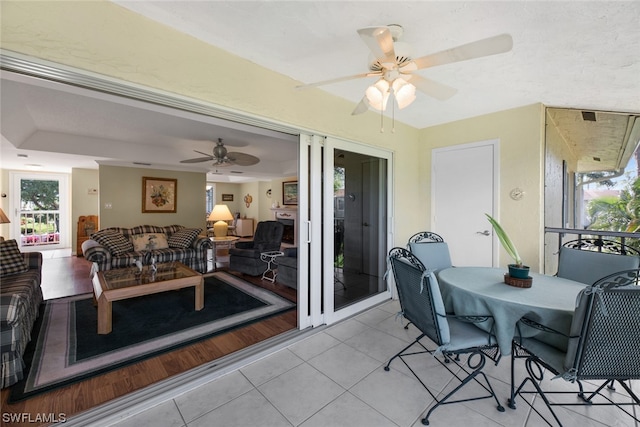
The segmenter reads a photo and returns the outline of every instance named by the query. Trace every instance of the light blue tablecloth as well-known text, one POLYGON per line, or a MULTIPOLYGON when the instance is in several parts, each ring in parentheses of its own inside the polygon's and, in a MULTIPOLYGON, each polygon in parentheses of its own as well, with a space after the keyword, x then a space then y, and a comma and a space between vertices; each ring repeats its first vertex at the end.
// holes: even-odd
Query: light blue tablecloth
MULTIPOLYGON (((557 277, 532 273, 533 283, 532 288, 517 288, 504 283, 505 269, 480 267, 455 267, 439 271, 438 278, 446 309, 458 315, 493 315, 495 323, 494 331, 502 355, 511 354, 511 342, 515 335, 517 321, 524 316, 554 328, 566 334, 569 330, 575 307, 576 298, 581 289, 585 289, 585 284, 557 277)), ((564 350, 566 346, 566 339, 560 336, 552 337, 545 334, 545 341, 564 350)), ((527 328, 526 334, 536 333, 527 328)))

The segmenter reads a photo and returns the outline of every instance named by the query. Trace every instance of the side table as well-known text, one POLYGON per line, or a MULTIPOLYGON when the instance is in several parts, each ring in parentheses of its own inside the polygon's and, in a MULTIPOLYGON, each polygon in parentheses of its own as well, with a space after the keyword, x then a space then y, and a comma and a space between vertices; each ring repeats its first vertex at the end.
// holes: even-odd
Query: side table
POLYGON ((218 249, 224 248, 228 249, 234 246, 235 242, 239 240, 239 237, 235 236, 225 236, 223 237, 210 237, 210 239, 213 243, 213 248, 212 250, 213 254, 212 259, 213 267, 213 271, 217 270, 217 255, 216 253, 218 249))
POLYGON ((274 270, 274 263, 277 267, 276 259, 279 257, 284 255, 284 252, 278 251, 270 251, 268 252, 264 252, 260 254, 261 260, 267 263, 267 268, 264 272, 262 276, 262 280, 267 280, 274 283, 278 272, 274 270))

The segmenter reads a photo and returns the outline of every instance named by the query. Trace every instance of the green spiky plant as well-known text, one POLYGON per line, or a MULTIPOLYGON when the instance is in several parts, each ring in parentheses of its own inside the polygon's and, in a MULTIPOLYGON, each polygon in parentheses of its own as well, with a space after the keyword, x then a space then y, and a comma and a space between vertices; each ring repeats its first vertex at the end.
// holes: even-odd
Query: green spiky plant
POLYGON ((515 265, 519 268, 523 268, 523 263, 521 258, 514 244, 506 232, 501 226, 493 217, 488 214, 485 214, 493 227, 503 247, 510 257, 514 259, 515 265))

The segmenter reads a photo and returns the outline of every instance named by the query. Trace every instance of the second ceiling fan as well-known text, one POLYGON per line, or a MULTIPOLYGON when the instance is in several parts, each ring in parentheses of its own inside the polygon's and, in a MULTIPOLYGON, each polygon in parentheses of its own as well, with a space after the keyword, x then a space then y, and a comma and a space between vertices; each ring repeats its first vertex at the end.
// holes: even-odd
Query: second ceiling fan
POLYGON ((455 88, 439 83, 415 73, 416 71, 436 66, 483 57, 510 51, 513 45, 512 36, 504 34, 480 40, 417 58, 412 58, 407 44, 399 41, 404 29, 399 25, 393 25, 363 28, 356 31, 372 53, 369 63, 369 72, 297 86, 301 89, 316 87, 360 78, 379 77, 375 83, 368 87, 362 99, 351 114, 362 114, 370 107, 380 111, 385 111, 389 99, 395 100, 400 110, 414 102, 416 89, 436 99, 445 100, 451 97, 457 92, 455 88))
POLYGON ((182 160, 181 163, 199 163, 213 160, 213 166, 226 166, 230 165, 251 166, 260 162, 259 158, 245 153, 235 152, 228 152, 222 141, 222 138, 218 138, 218 141, 213 149, 212 156, 196 150, 193 151, 206 156, 192 159, 182 160))

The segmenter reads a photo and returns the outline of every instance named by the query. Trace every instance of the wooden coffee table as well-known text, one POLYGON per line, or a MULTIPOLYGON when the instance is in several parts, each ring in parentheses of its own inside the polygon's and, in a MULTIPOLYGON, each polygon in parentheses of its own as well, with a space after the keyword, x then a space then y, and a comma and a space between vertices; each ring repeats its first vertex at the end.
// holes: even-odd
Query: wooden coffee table
POLYGON ((157 272, 153 275, 147 271, 148 267, 144 267, 144 271, 141 275, 137 267, 115 269, 99 272, 94 275, 93 282, 94 295, 98 305, 98 334, 109 334, 112 330, 112 302, 131 298, 195 286, 195 310, 200 311, 204 306, 204 280, 201 274, 179 262, 157 264, 157 272))

